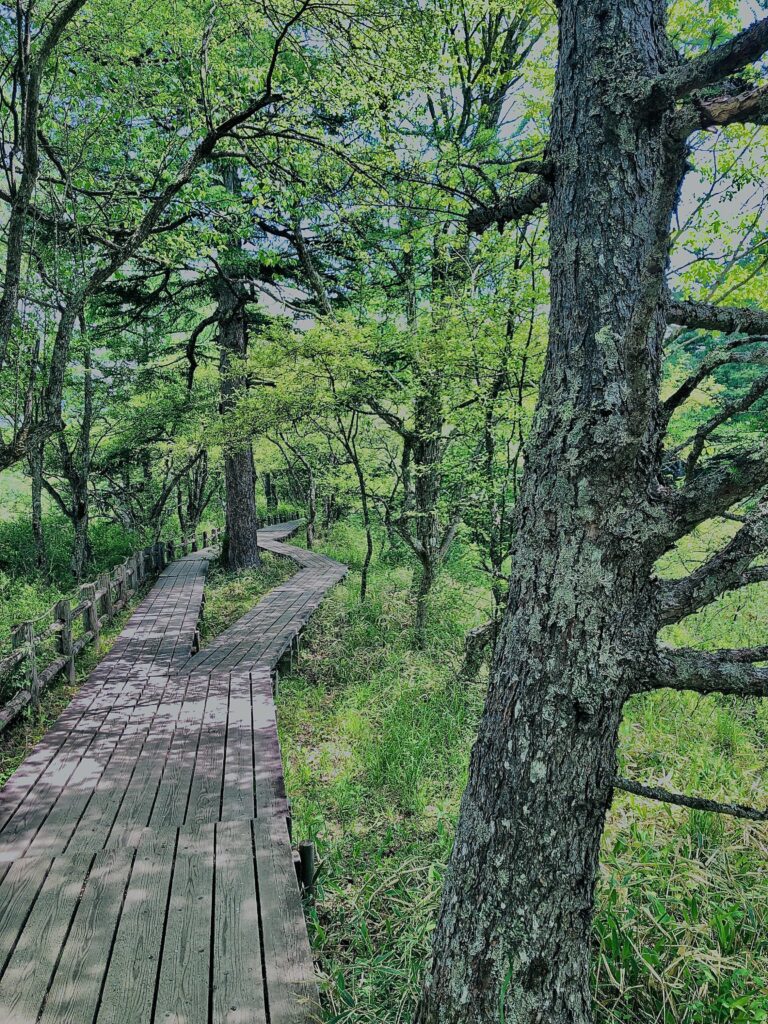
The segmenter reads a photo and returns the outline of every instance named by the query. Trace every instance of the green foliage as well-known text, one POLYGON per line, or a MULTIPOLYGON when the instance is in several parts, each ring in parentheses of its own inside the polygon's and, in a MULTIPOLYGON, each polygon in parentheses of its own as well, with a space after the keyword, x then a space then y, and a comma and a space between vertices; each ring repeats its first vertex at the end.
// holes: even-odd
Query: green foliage
POLYGON ((203 647, 254 606, 265 593, 286 580, 295 572, 297 566, 288 559, 263 552, 260 566, 235 572, 227 571, 216 560, 210 566, 205 586, 206 600, 205 613, 201 625, 201 646, 203 647))
MULTIPOLYGON (((279 721, 296 836, 314 838, 323 861, 318 902, 309 910, 312 939, 323 977, 324 1020, 338 1024, 404 1024, 411 1019, 430 940, 475 729, 483 699, 483 686, 457 682, 464 633, 487 614, 487 593, 471 550, 459 543, 434 594, 428 650, 414 651, 409 630, 410 570, 402 552, 387 546, 373 564, 369 601, 358 604, 354 576, 329 596, 310 626, 296 674, 280 681, 279 721)), ((598 1024, 754 1024, 768 1019, 768 886, 764 870, 764 827, 617 794, 605 834, 594 933, 593 983, 598 1024)), ((633 700, 621 731, 622 772, 717 798, 760 803, 768 778, 764 754, 768 737, 768 710, 763 703, 662 692, 633 700)), ((359 566, 362 541, 360 528, 346 522, 335 528, 324 545, 329 553, 359 566)), ((763 618, 764 588, 752 588, 741 609, 763 618)), ((722 539, 713 531, 708 546, 722 539)))
MULTIPOLYGON (((47 570, 37 569, 37 553, 29 521, 26 517, 0 522, 0 637, 6 637, 13 626, 27 619, 33 619, 44 612, 63 595, 73 591, 73 583, 70 567, 72 536, 71 524, 61 515, 50 513, 43 522, 46 550, 47 570)), ((110 570, 138 547, 138 538, 113 524, 104 521, 95 523, 91 533, 93 550, 92 579, 102 571, 110 570)))

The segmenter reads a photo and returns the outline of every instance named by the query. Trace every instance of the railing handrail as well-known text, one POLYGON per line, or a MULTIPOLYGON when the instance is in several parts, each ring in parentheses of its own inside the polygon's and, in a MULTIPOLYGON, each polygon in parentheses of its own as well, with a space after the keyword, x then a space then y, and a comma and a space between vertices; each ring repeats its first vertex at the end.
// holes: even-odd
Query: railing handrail
MULTIPOLYGON (((68 595, 61 595, 54 604, 34 618, 26 620, 14 626, 5 638, 0 637, 0 646, 9 644, 10 652, 0 659, 0 684, 26 662, 27 687, 19 689, 7 704, 0 707, 0 732, 30 703, 38 704, 40 692, 60 673, 66 672, 73 683, 75 676, 75 658, 90 643, 98 639, 104 622, 111 622, 115 614, 126 607, 146 577, 159 573, 176 558, 177 546, 182 557, 216 543, 225 531, 220 527, 209 527, 184 536, 159 540, 132 553, 93 581, 81 585, 68 595), (38 662, 39 643, 56 637, 56 656, 42 667, 38 662), (79 617, 82 622, 82 633, 75 639, 73 625, 79 617), (45 620, 47 624, 41 631, 35 627, 45 620)), ((284 513, 268 514, 259 520, 259 526, 270 526, 286 520, 284 513)), ((294 508, 290 518, 296 518, 298 514, 294 508)))
POLYGON ((22 664, 26 663, 27 686, 18 690, 7 704, 0 708, 0 732, 30 703, 38 704, 40 691, 54 678, 65 670, 73 683, 75 676, 75 658, 90 643, 97 640, 105 622, 111 622, 117 612, 127 606, 146 578, 159 573, 175 559, 177 543, 185 555, 189 549, 196 551, 217 542, 224 531, 218 527, 200 530, 179 539, 159 540, 132 553, 94 581, 82 584, 68 595, 62 595, 53 605, 33 619, 26 620, 14 626, 4 642, 10 643, 10 653, 0 658, 0 683, 8 679, 22 664), (54 657, 43 665, 38 662, 38 647, 43 641, 56 638, 54 657), (75 640, 73 625, 79 617, 82 621, 82 632, 75 640), (43 629, 36 628, 43 620, 47 623, 43 629), (78 603, 72 606, 76 595, 78 603))

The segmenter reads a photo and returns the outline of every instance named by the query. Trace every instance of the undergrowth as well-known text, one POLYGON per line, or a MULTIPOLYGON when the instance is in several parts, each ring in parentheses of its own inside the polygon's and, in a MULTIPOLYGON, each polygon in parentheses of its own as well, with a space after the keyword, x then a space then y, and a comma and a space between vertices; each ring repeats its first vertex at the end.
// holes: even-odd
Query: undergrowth
POLYGON ((4 784, 70 703, 94 667, 109 651, 135 609, 135 605, 148 590, 148 584, 136 596, 129 607, 117 614, 111 622, 102 628, 98 643, 87 645, 75 660, 76 677, 74 683, 70 683, 64 674, 60 675, 41 693, 39 709, 35 709, 31 706, 26 707, 15 722, 0 734, 0 787, 4 784))
POLYGON ((202 648, 244 614, 270 590, 284 582, 295 573, 297 566, 292 560, 266 552, 261 554, 261 564, 254 568, 236 571, 226 570, 217 559, 210 566, 206 580, 205 591, 206 599, 205 610, 200 630, 202 648))
MULTIPOLYGON (((317 904, 309 911, 311 936, 322 979, 325 1020, 329 1024, 398 1024, 410 1021, 426 962, 470 750, 482 706, 485 685, 458 681, 464 633, 487 615, 487 588, 468 547, 457 546, 433 597, 427 649, 418 653, 412 646, 411 564, 403 552, 380 548, 371 574, 369 599, 361 606, 357 594, 363 541, 356 528, 338 524, 323 548, 353 568, 348 580, 329 595, 310 626, 295 675, 281 681, 279 719, 296 838, 314 838, 322 861, 317 904)), ((757 1024, 768 1019, 768 830, 765 826, 658 804, 617 793, 605 833, 594 932, 593 981, 597 1024, 757 1024)), ((621 771, 635 778, 717 798, 765 804, 768 707, 761 703, 661 691, 634 700, 628 707, 621 738, 621 771)), ((669 642, 712 646, 765 641, 768 587, 752 587, 678 626, 669 642)), ((708 546, 700 532, 676 555, 692 567, 708 546)))

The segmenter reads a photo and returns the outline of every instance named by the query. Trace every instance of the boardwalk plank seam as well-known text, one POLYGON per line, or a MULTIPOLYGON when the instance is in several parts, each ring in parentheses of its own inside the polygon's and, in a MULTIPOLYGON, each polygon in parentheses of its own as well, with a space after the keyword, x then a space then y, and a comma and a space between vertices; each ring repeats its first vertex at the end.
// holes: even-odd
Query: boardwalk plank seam
POLYGON ((0 1019, 5 1024, 158 1024, 183 1020, 188 1024, 306 1024, 317 1019, 318 996, 290 847, 288 813, 272 689, 273 672, 328 589, 343 578, 347 568, 320 555, 281 543, 298 525, 291 522, 259 532, 260 547, 294 559, 299 569, 198 654, 190 654, 200 614, 210 551, 196 552, 169 565, 137 607, 117 641, 52 728, 0 792, 0 1019))

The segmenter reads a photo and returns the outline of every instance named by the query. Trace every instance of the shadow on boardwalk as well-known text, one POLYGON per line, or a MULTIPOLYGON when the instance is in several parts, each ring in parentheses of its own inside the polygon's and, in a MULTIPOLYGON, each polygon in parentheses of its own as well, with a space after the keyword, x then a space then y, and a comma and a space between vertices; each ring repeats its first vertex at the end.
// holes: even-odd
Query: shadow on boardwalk
POLYGON ((298 525, 292 522, 260 532, 262 547, 294 558, 302 568, 198 654, 190 656, 210 552, 195 553, 170 565, 138 607, 121 636, 50 731, 0 791, 0 1018, 3 1024, 183 1024, 304 1024, 317 1018, 317 991, 293 862, 272 687, 273 670, 328 590, 345 575, 345 567, 322 556, 281 543, 298 525))

